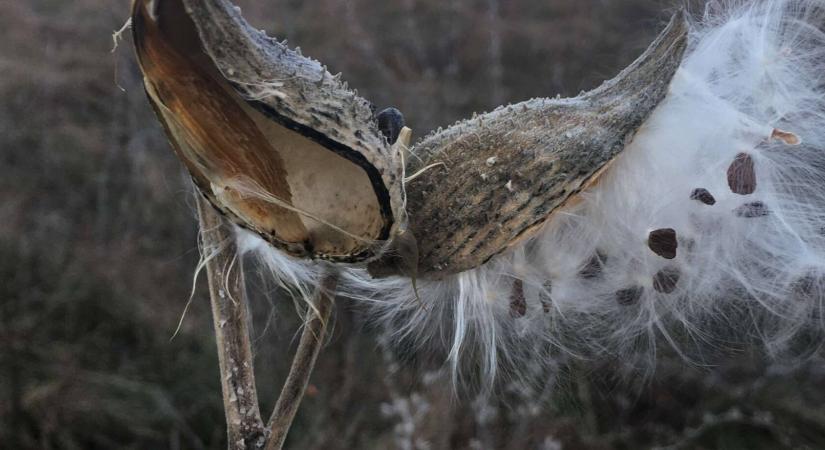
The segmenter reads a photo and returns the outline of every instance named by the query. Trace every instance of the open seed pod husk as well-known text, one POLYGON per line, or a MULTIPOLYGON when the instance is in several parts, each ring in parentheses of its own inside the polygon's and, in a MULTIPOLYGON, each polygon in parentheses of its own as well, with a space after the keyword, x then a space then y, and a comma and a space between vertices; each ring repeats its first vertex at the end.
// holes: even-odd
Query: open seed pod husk
POLYGON ((405 184, 400 147, 390 146, 377 128, 370 103, 355 94, 322 66, 251 28, 228 0, 135 0, 133 8, 135 43, 150 98, 178 154, 207 200, 237 223, 253 231, 290 255, 327 259, 336 262, 368 262, 373 276, 402 275, 435 278, 473 269, 532 236, 553 216, 599 179, 665 97, 687 47, 687 27, 683 13, 678 13, 643 55, 610 82, 572 99, 534 99, 484 114, 428 136, 413 148, 407 175, 416 174, 405 184))
MULTIPOLYGON (((678 13, 643 55, 617 76, 594 90, 571 99, 534 99, 495 110, 430 135, 411 149, 418 158, 410 158, 409 174, 417 174, 406 186, 409 227, 418 239, 418 275, 428 278, 437 278, 479 267, 495 256, 533 236, 554 214, 571 204, 582 191, 594 184, 632 140, 637 131, 665 97, 687 47, 688 27, 683 13, 678 13)), ((396 274, 392 255, 369 266, 374 276, 396 274)))
POLYGON ((348 263, 366 261, 379 255, 403 222, 403 163, 397 150, 390 146, 378 129, 371 104, 354 93, 321 65, 250 27, 231 3, 224 0, 133 0, 132 21, 135 46, 149 98, 176 152, 204 196, 232 221, 256 233, 281 250, 298 257, 309 257, 348 263))

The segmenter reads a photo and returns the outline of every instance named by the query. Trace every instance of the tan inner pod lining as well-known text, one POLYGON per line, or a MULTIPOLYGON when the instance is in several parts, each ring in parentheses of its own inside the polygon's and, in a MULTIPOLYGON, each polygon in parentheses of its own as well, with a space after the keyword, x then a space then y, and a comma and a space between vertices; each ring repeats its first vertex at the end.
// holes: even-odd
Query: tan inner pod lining
POLYGON ((315 142, 273 121, 249 105, 225 80, 202 49, 193 24, 184 11, 180 0, 162 0, 157 14, 163 39, 170 44, 158 43, 156 52, 171 51, 177 54, 178 59, 152 58, 152 64, 167 60, 169 66, 158 71, 159 79, 154 80, 166 105, 175 116, 172 120, 188 130, 174 130, 186 135, 181 150, 188 168, 213 186, 213 190, 226 207, 265 234, 272 234, 276 239, 292 243, 308 242, 315 254, 334 255, 349 255, 366 249, 380 236, 384 223, 378 199, 368 175, 363 168, 315 142), (252 194, 237 192, 237 181, 240 177, 243 190, 261 190, 252 194), (266 197, 275 197, 295 208, 283 208, 266 197), (331 224, 345 231, 337 230, 323 223, 331 224), (163 33, 170 28, 174 33, 163 33))

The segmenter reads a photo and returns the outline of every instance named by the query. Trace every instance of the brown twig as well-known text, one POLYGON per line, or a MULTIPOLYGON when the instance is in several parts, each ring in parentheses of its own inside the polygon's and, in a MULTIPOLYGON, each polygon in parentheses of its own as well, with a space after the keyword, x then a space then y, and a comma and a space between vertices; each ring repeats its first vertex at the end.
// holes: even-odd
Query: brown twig
POLYGON ((253 366, 253 358, 248 325, 249 321, 248 306, 245 294, 241 261, 238 257, 234 241, 222 218, 199 194, 197 200, 201 231, 201 250, 207 261, 206 265, 216 341, 218 349, 224 407, 227 421, 228 449, 244 449, 263 448, 267 440, 258 404, 253 366))
POLYGON ((261 419, 256 389, 249 329, 248 305, 245 293, 242 266, 233 239, 222 218, 205 199, 198 195, 198 209, 202 236, 201 245, 206 262, 215 333, 218 350, 225 412, 227 421, 228 445, 230 449, 255 449, 280 450, 303 397, 327 331, 338 277, 331 273, 325 277, 318 289, 313 307, 308 313, 311 317, 305 325, 290 371, 266 429, 261 419))
POLYGON ((270 436, 265 450, 281 450, 296 413, 303 397, 320 350, 323 345, 332 309, 332 304, 337 283, 337 276, 333 273, 329 273, 324 279, 319 287, 316 295, 314 309, 307 311, 311 318, 305 325, 290 371, 268 424, 270 436))

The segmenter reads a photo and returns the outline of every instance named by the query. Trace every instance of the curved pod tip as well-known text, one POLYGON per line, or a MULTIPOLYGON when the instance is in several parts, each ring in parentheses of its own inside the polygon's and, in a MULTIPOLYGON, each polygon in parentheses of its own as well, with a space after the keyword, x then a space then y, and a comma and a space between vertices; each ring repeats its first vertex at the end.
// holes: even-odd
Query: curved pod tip
POLYGON ((575 202, 578 194, 593 185, 631 141, 637 131, 665 97, 687 47, 688 29, 684 13, 680 11, 645 52, 617 76, 591 91, 571 99, 535 99, 504 107, 459 123, 425 138, 412 150, 420 157, 412 171, 441 162, 449 166, 449 176, 442 170, 429 170, 410 182, 407 187, 410 228, 420 240, 418 273, 427 278, 438 278, 479 267, 494 257, 535 234, 556 211, 575 202))

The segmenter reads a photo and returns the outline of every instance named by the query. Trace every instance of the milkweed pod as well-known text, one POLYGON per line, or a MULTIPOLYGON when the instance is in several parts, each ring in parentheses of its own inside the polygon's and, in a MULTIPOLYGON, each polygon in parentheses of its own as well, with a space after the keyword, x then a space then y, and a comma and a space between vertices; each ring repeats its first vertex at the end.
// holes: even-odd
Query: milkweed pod
MULTIPOLYGON (((675 14, 668 26, 643 54, 618 76, 595 89, 571 99, 534 99, 476 117, 430 135, 411 149, 418 156, 409 171, 413 174, 422 167, 433 167, 406 184, 409 227, 419 239, 418 272, 424 278, 440 278, 479 267, 494 257, 533 236, 554 215, 577 200, 577 196, 598 181, 665 97, 687 47, 688 29, 684 13, 675 14)), ((381 263, 377 262, 371 266, 376 274, 381 263)))
POLYGON ((390 146, 377 127, 371 104, 354 93, 317 61, 305 57, 248 25, 230 2, 223 0, 133 0, 132 13, 134 40, 148 96, 175 150, 204 196, 235 223, 252 231, 291 256, 318 258, 337 262, 354 263, 373 259, 388 246, 396 230, 403 224, 403 163, 398 150, 390 146))

